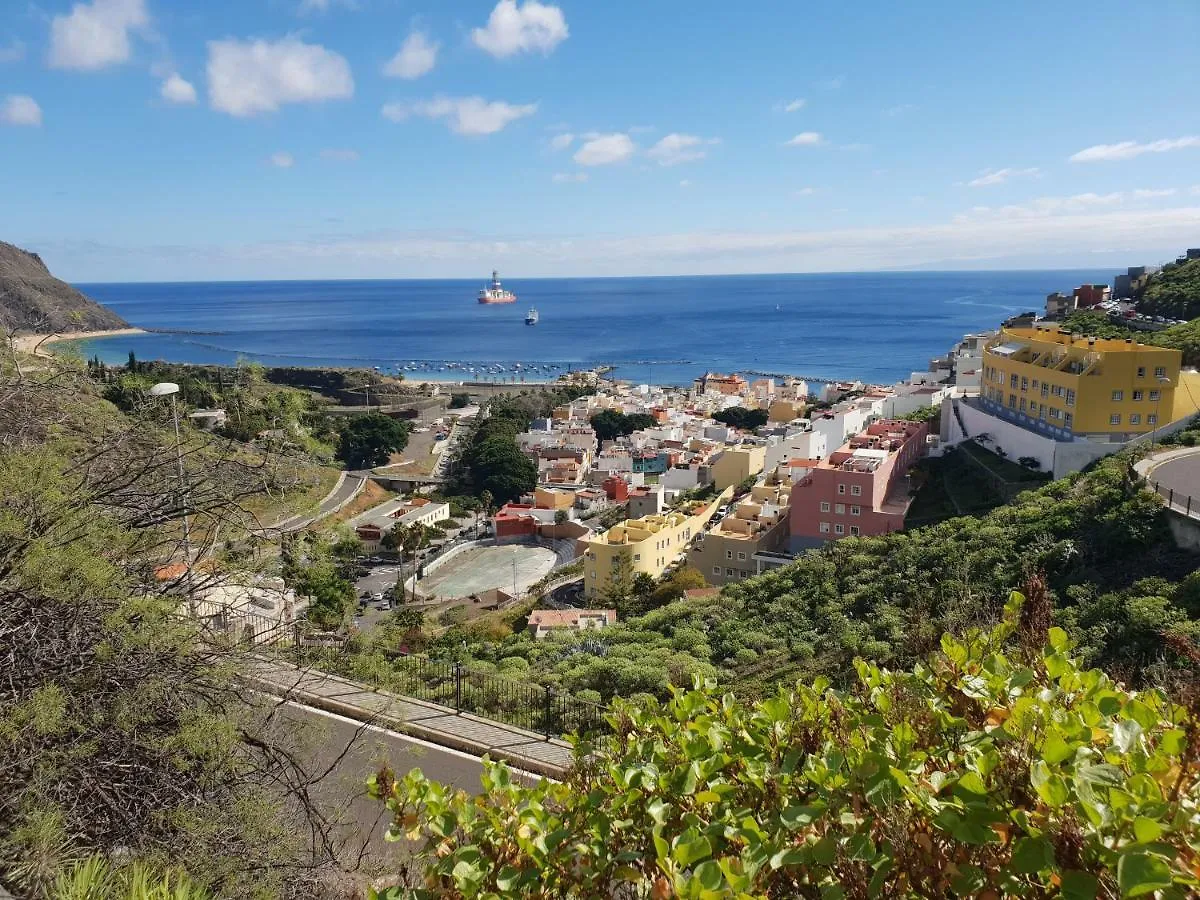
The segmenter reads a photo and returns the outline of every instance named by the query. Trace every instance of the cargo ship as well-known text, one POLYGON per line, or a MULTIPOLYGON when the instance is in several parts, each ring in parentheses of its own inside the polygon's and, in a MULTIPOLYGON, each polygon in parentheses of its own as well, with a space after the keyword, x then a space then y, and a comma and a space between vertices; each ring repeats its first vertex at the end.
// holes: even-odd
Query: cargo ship
POLYGON ((482 304, 514 303, 517 298, 513 292, 503 289, 498 278, 498 272, 493 270, 491 283, 480 290, 477 301, 482 304))
POLYGON ((539 315, 536 308, 531 308, 526 315, 525 322, 526 325, 534 325, 538 323, 539 319, 539 315))

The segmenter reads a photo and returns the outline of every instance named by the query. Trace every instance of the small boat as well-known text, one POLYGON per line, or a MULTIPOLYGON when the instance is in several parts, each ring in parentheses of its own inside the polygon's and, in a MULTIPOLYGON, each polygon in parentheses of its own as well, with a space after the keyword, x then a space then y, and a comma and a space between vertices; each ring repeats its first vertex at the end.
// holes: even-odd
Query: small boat
POLYGON ((530 308, 525 318, 525 325, 534 325, 538 323, 539 319, 538 311, 534 308, 530 308))

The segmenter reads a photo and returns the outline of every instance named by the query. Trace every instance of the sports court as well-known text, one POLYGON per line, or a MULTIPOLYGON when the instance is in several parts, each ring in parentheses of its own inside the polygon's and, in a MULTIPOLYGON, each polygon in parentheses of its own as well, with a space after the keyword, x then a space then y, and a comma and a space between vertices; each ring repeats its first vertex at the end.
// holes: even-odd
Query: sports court
POLYGON ((526 544, 475 547, 465 551, 442 564, 418 583, 417 590, 422 595, 448 599, 466 597, 495 587, 510 593, 514 587, 514 574, 518 592, 522 592, 550 572, 559 558, 553 548, 526 544))

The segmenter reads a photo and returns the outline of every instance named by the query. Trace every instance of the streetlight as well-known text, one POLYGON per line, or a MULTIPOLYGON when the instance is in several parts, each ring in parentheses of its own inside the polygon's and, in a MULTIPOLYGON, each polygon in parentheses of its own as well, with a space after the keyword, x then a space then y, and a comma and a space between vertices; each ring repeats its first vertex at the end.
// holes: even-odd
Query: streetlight
POLYGON ((187 495, 185 487, 185 475, 182 457, 180 429, 176 400, 176 395, 180 391, 178 384, 166 382, 153 385, 147 392, 153 398, 170 397, 172 419, 175 433, 175 447, 177 462, 177 471, 180 487, 180 493, 183 506, 183 518, 185 565, 185 579, 189 614, 195 617, 196 613, 193 589, 190 532, 190 523, 188 514, 187 495))

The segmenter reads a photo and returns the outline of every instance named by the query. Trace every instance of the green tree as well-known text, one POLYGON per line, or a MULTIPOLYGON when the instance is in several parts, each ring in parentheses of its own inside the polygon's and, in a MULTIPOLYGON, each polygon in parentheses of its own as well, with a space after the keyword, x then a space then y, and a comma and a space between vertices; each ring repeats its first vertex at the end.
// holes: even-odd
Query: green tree
POLYGON ((447 407, 451 409, 460 409, 469 405, 470 401, 470 396, 466 393, 453 393, 447 407))
POLYGON ((596 433, 599 440, 609 440, 641 430, 654 427, 657 423, 653 417, 647 414, 641 413, 626 415, 614 410, 604 410, 590 417, 589 421, 596 433))
MULTIPOLYGON (((1024 611, 1013 601, 997 629, 941 638, 939 650, 913 671, 891 671, 859 660, 855 687, 836 691, 824 680, 797 683, 754 703, 716 694, 714 684, 697 680, 693 690, 674 690, 666 705, 619 703, 609 720, 618 738, 593 750, 594 761, 562 781, 523 786, 504 764, 485 763, 482 797, 447 789, 414 770, 399 779, 387 769, 371 780, 370 789, 389 809, 391 838, 423 841, 427 877, 415 897, 461 898, 482 896, 639 897, 1179 897, 1191 896, 1200 885, 1194 866, 1200 835, 1200 771, 1195 763, 1200 713, 1153 690, 1136 694, 1076 661, 1065 632, 1044 628, 1045 609, 1024 611)), ((395 887, 379 897, 413 896, 395 887)))
POLYGON ((385 464, 392 453, 403 450, 408 440, 408 429, 404 423, 378 413, 370 413, 350 419, 340 434, 339 456, 350 469, 371 468, 385 464))
POLYGON ((744 407, 730 407, 714 414, 712 419, 735 428, 746 430, 753 430, 766 424, 768 420, 768 412, 764 409, 748 409, 744 407))

